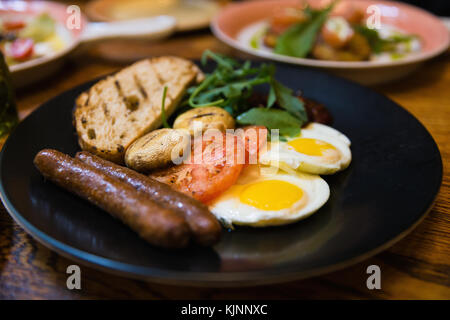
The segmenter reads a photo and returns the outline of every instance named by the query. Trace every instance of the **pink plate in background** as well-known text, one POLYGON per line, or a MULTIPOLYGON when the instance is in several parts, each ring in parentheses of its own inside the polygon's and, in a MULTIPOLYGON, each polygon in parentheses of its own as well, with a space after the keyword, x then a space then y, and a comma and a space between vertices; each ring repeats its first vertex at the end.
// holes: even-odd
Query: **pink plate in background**
POLYGON ((172 17, 166 16, 160 16, 116 22, 90 22, 81 11, 79 14, 79 26, 73 26, 67 22, 71 15, 76 14, 68 5, 47 1, 0 1, 0 18, 15 16, 20 17, 35 16, 41 13, 47 13, 56 21, 59 26, 65 30, 65 45, 63 49, 51 54, 31 59, 9 67, 14 85, 20 87, 36 82, 53 73, 61 67, 66 57, 82 44, 87 45, 101 41, 111 39, 136 39, 151 40, 163 38, 168 36, 174 32, 176 24, 176 20, 172 17))
MULTIPOLYGON (((449 31, 439 19, 430 13, 416 7, 407 4, 391 1, 361 0, 344 0, 339 3, 347 2, 364 11, 371 5, 377 5, 381 12, 381 23, 391 25, 411 34, 418 35, 421 39, 421 51, 407 56, 401 59, 393 61, 359 61, 353 62, 331 61, 292 57, 252 48, 249 44, 245 44, 237 40, 238 33, 247 27, 257 22, 267 20, 271 15, 275 7, 288 7, 302 3, 297 0, 261 0, 232 4, 223 9, 212 21, 211 26, 214 34, 222 41, 235 48, 250 54, 264 58, 294 64, 325 69, 339 75, 364 84, 377 84, 398 79, 407 75, 414 71, 425 61, 442 53, 449 47, 450 39, 449 31)), ((324 1, 318 0, 306 0, 312 7, 318 7, 324 1)))

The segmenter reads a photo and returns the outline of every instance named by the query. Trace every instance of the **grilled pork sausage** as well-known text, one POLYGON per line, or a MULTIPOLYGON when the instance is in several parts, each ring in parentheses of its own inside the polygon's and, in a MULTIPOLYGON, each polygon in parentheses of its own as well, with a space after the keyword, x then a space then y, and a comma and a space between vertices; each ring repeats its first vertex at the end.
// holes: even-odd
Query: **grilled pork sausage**
POLYGON ((138 191, 127 183, 113 177, 79 160, 55 150, 44 149, 35 156, 34 163, 43 176, 63 188, 95 204, 126 224, 148 242, 157 246, 170 247, 183 247, 188 244, 190 236, 190 230, 183 217, 171 210, 163 207, 150 199, 143 193, 138 191))
POLYGON ((117 165, 87 152, 78 152, 76 157, 82 161, 104 172, 129 184, 138 190, 146 193, 150 198, 156 202, 161 203, 166 207, 176 211, 183 215, 190 228, 196 242, 202 245, 213 245, 219 241, 221 233, 221 228, 220 224, 215 217, 204 204, 184 194, 174 190, 169 186, 125 167, 117 165))

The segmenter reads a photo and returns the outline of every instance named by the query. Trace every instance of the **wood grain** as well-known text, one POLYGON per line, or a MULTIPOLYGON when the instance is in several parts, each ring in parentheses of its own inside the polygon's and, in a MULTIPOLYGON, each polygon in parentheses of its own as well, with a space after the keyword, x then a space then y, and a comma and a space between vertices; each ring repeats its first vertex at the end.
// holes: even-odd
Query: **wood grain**
MULTIPOLYGON (((444 165, 444 176, 442 186, 433 208, 425 219, 416 229, 397 244, 372 258, 345 269, 322 276, 284 284, 260 287, 220 289, 214 288, 194 288, 160 285, 122 278, 82 266, 82 289, 73 291, 66 289, 66 267, 74 262, 62 257, 36 242, 13 221, 2 206, 0 210, 0 299, 131 299, 284 299, 288 298, 327 299, 450 299, 450 101, 450 53, 427 63, 420 71, 397 83, 376 87, 376 90, 388 96, 403 106, 419 119, 431 133, 440 148, 444 165), (372 264, 380 265, 382 272, 382 290, 368 290, 366 286, 366 267, 372 264)), ((168 54, 197 59, 206 48, 240 57, 244 56, 224 45, 205 31, 174 36, 167 41, 155 44, 122 42, 104 44, 84 53, 82 57, 68 62, 58 74, 34 86, 19 91, 17 99, 20 117, 24 118, 46 100, 66 90, 93 78, 115 71, 127 63, 143 57, 168 54)))

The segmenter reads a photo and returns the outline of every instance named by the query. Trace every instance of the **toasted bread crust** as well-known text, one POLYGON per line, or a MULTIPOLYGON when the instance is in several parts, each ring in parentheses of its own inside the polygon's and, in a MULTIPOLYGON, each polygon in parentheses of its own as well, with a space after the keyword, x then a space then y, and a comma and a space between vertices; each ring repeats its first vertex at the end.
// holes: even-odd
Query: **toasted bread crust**
POLYGON ((201 80, 203 75, 196 65, 190 61, 178 57, 164 56, 139 61, 128 67, 98 82, 87 91, 82 93, 76 100, 74 115, 74 122, 80 147, 85 150, 116 163, 123 163, 125 152, 129 145, 144 134, 161 126, 161 109, 163 88, 167 85, 167 94, 165 102, 165 110, 166 116, 172 114, 187 89, 193 82, 201 80))

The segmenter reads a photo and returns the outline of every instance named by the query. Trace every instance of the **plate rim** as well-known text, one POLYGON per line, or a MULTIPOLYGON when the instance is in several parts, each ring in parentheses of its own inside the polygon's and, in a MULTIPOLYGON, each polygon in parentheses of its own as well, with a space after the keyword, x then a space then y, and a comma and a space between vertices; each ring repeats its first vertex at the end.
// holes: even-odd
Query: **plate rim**
POLYGON ((3 183, 0 182, 0 198, 6 210, 16 223, 27 233, 44 246, 66 258, 96 270, 102 271, 113 275, 160 284, 199 287, 245 287, 260 286, 297 281, 330 273, 349 267, 366 260, 389 248, 401 240, 414 230, 428 215, 435 203, 438 193, 434 197, 427 209, 418 220, 407 229, 388 241, 377 247, 362 254, 329 266, 302 271, 268 275, 266 271, 231 272, 227 273, 220 273, 220 278, 217 277, 218 273, 204 272, 192 273, 186 278, 186 272, 170 271, 166 272, 158 268, 139 267, 106 258, 80 250, 57 240, 28 223, 4 196, 3 183), (151 275, 125 270, 128 268, 138 271, 152 270, 151 275), (235 278, 231 280, 225 279, 229 277, 235 278), (210 277, 215 279, 206 279, 210 277))
MULTIPOLYGON (((197 287, 244 287, 275 284, 308 278, 336 271, 350 266, 367 259, 385 250, 405 237, 423 221, 433 207, 442 184, 443 174, 443 166, 442 157, 438 145, 429 131, 412 113, 388 97, 370 88, 358 84, 352 81, 345 79, 316 70, 309 71, 321 74, 331 78, 335 81, 345 82, 350 85, 359 89, 367 90, 386 99, 409 116, 416 120, 431 139, 438 154, 439 166, 439 182, 433 196, 419 218, 407 228, 390 239, 376 247, 361 254, 324 267, 312 268, 300 271, 284 270, 254 270, 242 272, 202 272, 166 271, 160 268, 150 267, 142 267, 117 261, 84 251, 62 242, 56 239, 29 223, 12 204, 6 194, 3 178, 3 170, 0 171, 0 199, 9 215, 29 234, 41 244, 63 256, 86 266, 112 274, 161 284, 174 285, 181 285, 197 287)), ((74 86, 47 100, 34 110, 24 119, 18 125, 5 142, 0 153, 0 170, 3 164, 5 151, 11 143, 11 137, 19 126, 23 125, 27 118, 38 112, 42 108, 71 91, 81 87, 90 85, 107 76, 105 75, 74 86)), ((280 63, 288 68, 290 64, 280 63)), ((286 265, 284 269, 290 269, 286 265)), ((257 63, 262 62, 252 60, 257 63)))

